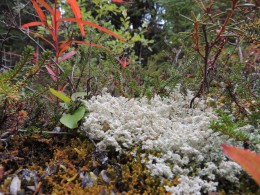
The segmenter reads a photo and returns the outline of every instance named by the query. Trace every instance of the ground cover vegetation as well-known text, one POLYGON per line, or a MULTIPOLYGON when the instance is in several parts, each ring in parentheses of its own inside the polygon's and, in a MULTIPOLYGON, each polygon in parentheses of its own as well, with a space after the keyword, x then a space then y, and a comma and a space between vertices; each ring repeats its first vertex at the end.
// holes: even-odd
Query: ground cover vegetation
POLYGON ((0 38, 1 42, 0 87, 0 193, 5 194, 191 194, 259 194, 260 176, 260 110, 260 42, 259 38, 260 24, 260 2, 256 0, 207 1, 197 0, 176 1, 172 0, 135 0, 131 1, 111 0, 78 1, 74 0, 1 0, 0 5, 0 38))

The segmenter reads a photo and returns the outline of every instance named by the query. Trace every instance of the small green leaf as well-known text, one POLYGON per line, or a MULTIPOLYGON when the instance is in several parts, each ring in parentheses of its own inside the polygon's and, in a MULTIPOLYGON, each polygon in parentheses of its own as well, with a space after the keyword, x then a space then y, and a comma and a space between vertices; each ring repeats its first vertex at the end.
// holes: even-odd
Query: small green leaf
POLYGON ((77 93, 73 93, 71 97, 72 101, 74 101, 78 98, 85 98, 83 97, 88 95, 87 94, 86 92, 75 92, 77 93))
POLYGON ((59 104, 62 108, 66 109, 70 109, 69 108, 71 104, 71 102, 66 103, 62 102, 59 103, 59 104))
POLYGON ((78 108, 72 115, 70 114, 65 114, 61 117, 60 122, 67 127, 71 129, 77 128, 78 127, 78 123, 83 117, 85 113, 85 107, 82 106, 78 108))
POLYGON ((127 16, 127 12, 128 11, 124 10, 122 12, 123 17, 126 18, 127 16))
POLYGON ((71 99, 63 93, 52 88, 49 88, 50 92, 55 96, 62 100, 66 103, 71 101, 71 99))

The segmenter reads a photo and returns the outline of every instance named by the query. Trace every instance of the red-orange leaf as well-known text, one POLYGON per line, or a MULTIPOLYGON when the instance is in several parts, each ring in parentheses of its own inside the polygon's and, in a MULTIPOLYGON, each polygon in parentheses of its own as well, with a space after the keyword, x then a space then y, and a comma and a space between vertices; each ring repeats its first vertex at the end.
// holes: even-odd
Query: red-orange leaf
POLYGON ((46 23, 46 17, 42 10, 36 2, 36 0, 32 0, 32 2, 33 6, 37 13, 42 23, 43 22, 45 25, 46 23))
POLYGON ((260 155, 249 150, 238 148, 222 144, 223 150, 228 156, 234 160, 239 164, 246 170, 249 175, 251 175, 258 185, 260 186, 260 155))
POLYGON ((111 0, 111 2, 121 4, 127 4, 129 3, 122 0, 111 0))
MULTIPOLYGON (((59 52, 58 56, 61 56, 62 54, 63 53, 69 48, 72 42, 71 38, 70 40, 67 41, 59 46, 60 51, 59 52)), ((62 40, 61 42, 63 42, 62 40)))
POLYGON ((31 22, 26 24, 25 24, 20 27, 22 28, 26 28, 34 26, 44 25, 44 23, 42 22, 31 22))
POLYGON ((127 58, 126 57, 122 58, 122 60, 119 59, 119 57, 115 57, 116 60, 117 58, 117 61, 121 64, 123 68, 127 68, 125 67, 130 64, 130 61, 126 61, 127 58))
POLYGON ((94 28, 96 28, 113 36, 116 38, 117 38, 123 41, 127 41, 115 33, 107 29, 100 26, 89 21, 76 19, 77 18, 61 18, 60 21, 66 21, 75 22, 86 25, 90 26, 94 28))
MULTIPOLYGON (((82 20, 82 17, 80 9, 76 1, 77 0, 67 0, 67 2, 70 6, 71 9, 76 19, 82 20)), ((85 37, 85 33, 83 24, 79 23, 78 23, 82 36, 85 37)))
POLYGON ((37 2, 38 2, 44 7, 45 7, 52 15, 54 11, 52 7, 43 0, 37 0, 37 2))
POLYGON ((82 17, 80 9, 76 1, 77 0, 67 0, 67 2, 70 6, 73 13, 77 19, 82 19, 82 17))

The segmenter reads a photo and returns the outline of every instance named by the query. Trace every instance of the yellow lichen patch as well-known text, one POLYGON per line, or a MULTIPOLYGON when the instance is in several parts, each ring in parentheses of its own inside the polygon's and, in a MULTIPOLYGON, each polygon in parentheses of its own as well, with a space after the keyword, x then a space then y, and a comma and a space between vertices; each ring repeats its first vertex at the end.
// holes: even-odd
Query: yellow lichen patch
POLYGON ((126 194, 169 194, 165 191, 164 186, 167 182, 170 183, 170 181, 166 180, 163 183, 161 178, 157 177, 152 177, 150 173, 150 172, 145 165, 141 163, 140 153, 138 151, 138 155, 136 157, 132 157, 125 165, 122 165, 122 181, 126 190, 126 194))
MULTIPOLYGON (((179 179, 181 177, 177 176, 171 181, 171 185, 177 186, 180 182, 179 179)), ((169 185, 168 183, 167 185, 169 185)))
POLYGON ((72 184, 61 186, 63 187, 58 189, 58 188, 53 190, 51 194, 54 195, 74 194, 81 195, 86 195, 103 194, 111 194, 108 192, 110 192, 108 188, 105 186, 101 185, 97 186, 87 187, 84 188, 78 183, 74 184, 72 184))
POLYGON ((86 149, 82 149, 81 147, 81 149, 75 148, 74 149, 77 153, 78 154, 78 158, 82 160, 83 159, 86 157, 86 149))
POLYGON ((31 170, 37 170, 38 175, 40 175, 42 179, 43 184, 44 192, 50 194, 86 194, 87 191, 83 188, 80 184, 82 180, 79 176, 79 171, 85 172, 91 170, 91 163, 89 162, 92 158, 87 158, 87 155, 91 154, 92 150, 93 150, 93 146, 87 146, 91 144, 86 141, 82 141, 78 139, 72 139, 68 142, 66 147, 60 147, 58 146, 54 147, 52 158, 45 162, 44 165, 39 166, 37 163, 33 163, 29 168, 31 170), (80 158, 77 151, 81 151, 80 158), (82 165, 79 164, 82 163, 82 165))

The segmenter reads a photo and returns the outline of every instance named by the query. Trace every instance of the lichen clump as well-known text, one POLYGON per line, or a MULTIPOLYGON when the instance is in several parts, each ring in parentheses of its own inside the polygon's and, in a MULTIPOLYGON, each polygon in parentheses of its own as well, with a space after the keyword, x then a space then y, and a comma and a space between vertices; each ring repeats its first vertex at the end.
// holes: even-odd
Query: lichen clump
POLYGON ((203 100, 199 101, 193 110, 188 107, 189 100, 193 97, 190 91, 187 96, 183 97, 177 88, 169 97, 163 98, 156 96, 150 100, 145 98, 135 99, 129 99, 122 97, 113 97, 108 93, 104 93, 89 100, 84 102, 90 112, 86 118, 81 129, 87 136, 96 141, 98 150, 107 150, 112 148, 122 154, 131 151, 132 148, 137 146, 142 152, 141 156, 142 161, 150 171, 152 176, 156 176, 162 179, 174 180, 178 178, 177 184, 173 186, 169 186, 165 185, 165 189, 173 194, 182 194, 180 193, 196 194, 217 191, 220 182, 229 183, 235 186, 238 185, 241 174, 241 167, 233 161, 228 160, 221 150, 221 144, 231 144, 237 146, 242 146, 242 142, 237 142, 212 131, 209 127, 210 121, 217 118, 212 109, 208 108, 203 100))

